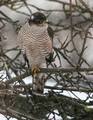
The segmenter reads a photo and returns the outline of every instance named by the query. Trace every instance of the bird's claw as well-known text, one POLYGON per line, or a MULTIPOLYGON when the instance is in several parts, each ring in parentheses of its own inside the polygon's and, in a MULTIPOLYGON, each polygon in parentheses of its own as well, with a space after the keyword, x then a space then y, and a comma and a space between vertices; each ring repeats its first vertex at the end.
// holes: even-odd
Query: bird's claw
POLYGON ((32 75, 34 75, 40 72, 40 68, 38 66, 34 66, 33 68, 32 66, 32 75))

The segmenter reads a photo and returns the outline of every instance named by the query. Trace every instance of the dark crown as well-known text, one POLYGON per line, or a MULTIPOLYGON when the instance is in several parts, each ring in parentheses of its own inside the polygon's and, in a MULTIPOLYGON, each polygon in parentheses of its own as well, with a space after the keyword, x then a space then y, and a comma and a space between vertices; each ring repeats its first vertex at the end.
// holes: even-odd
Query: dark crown
POLYGON ((42 24, 45 20, 46 22, 46 17, 43 13, 37 12, 32 14, 30 19, 29 20, 29 24, 33 23, 38 24, 42 24))

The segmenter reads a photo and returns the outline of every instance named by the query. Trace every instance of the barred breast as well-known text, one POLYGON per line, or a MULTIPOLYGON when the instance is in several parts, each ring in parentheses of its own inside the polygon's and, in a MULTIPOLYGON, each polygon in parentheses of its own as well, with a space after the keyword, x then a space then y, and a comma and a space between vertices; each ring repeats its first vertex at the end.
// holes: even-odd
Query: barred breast
POLYGON ((29 25, 27 22, 21 29, 19 32, 17 40, 20 48, 21 48, 23 52, 25 52, 27 57, 29 61, 29 63, 31 66, 34 65, 39 65, 46 62, 45 59, 45 58, 48 54, 52 52, 52 42, 48 34, 47 29, 48 25, 44 24, 46 25, 39 26, 33 25, 29 26, 29 25))

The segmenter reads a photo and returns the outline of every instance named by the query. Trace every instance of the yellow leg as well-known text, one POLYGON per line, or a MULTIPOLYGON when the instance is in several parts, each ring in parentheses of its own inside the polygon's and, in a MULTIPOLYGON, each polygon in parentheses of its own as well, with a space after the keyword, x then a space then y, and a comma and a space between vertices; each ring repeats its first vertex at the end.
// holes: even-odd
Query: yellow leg
POLYGON ((32 76, 39 73, 40 72, 40 68, 37 66, 32 66, 32 76))

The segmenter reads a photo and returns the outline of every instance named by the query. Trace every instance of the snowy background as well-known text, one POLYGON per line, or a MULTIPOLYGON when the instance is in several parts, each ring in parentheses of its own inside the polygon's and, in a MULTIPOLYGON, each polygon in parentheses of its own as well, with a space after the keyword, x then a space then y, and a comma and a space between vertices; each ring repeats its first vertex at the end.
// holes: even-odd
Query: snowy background
MULTIPOLYGON (((9 24, 7 24, 5 29, 3 31, 4 37, 5 35, 7 39, 1 44, 3 44, 5 49, 10 48, 12 48, 16 46, 16 38, 17 36, 15 31, 14 30, 13 26, 9 24)), ((61 5, 60 4, 51 2, 51 3, 46 0, 27 0, 33 5, 37 5, 35 6, 39 7, 43 9, 52 9, 50 10, 56 9, 60 9, 61 7, 61 5)), ((19 19, 21 24, 25 23, 23 22, 26 21, 26 17, 23 15, 18 14, 5 7, 1 7, 0 10, 1 10, 7 14, 7 15, 15 20, 18 20, 19 19)), ((91 64, 92 66, 93 62, 93 42, 91 39, 87 44, 89 45, 87 46, 91 46, 90 47, 85 55, 85 57, 91 64), (91 54, 91 56, 87 56, 90 54, 91 54)), ((87 94, 83 93, 76 92, 73 94, 76 94, 80 99, 85 100, 87 96, 87 94)), ((93 0, 85 0, 87 4, 88 4, 92 11, 93 9, 93 0)), ((55 16, 55 23, 56 22, 58 18, 62 15, 63 15, 62 18, 63 16, 63 20, 65 20, 65 17, 63 13, 57 14, 56 12, 56 17, 54 13, 53 16, 55 16)), ((69 35, 69 30, 67 31, 63 31, 63 32, 60 37, 62 38, 62 41, 66 35, 67 36, 68 33, 69 35)), ((68 96, 75 97, 74 95, 69 92, 64 91, 63 94, 64 94, 68 96)), ((2 115, 0 115, 0 120, 6 120, 6 118, 2 115)), ((21 10, 28 13, 27 9, 22 8, 21 10)), ((32 8, 32 12, 34 12, 37 10, 33 9, 32 8)), ((64 0, 62 1, 69 2, 69 0, 68 0, 64 0)), ((10 53, 10 56, 13 57, 13 54, 10 53)), ((29 77, 28 80, 26 79, 26 82, 29 83, 28 81, 29 81, 29 77)), ((11 119, 13 118, 9 119, 10 120, 17 120, 15 119, 11 119)), ((54 83, 48 83, 49 85, 54 83)), ((60 120, 60 118, 57 118, 57 120, 60 120)), ((75 1, 76 0, 73 0, 73 4, 75 1)), ((51 18, 49 19, 53 19, 54 21, 53 17, 51 18)), ((79 45, 81 43, 78 43, 78 47, 79 45)), ((66 67, 65 63, 64 66, 65 67, 66 67)), ((93 31, 92 28, 91 31, 93 31)))

